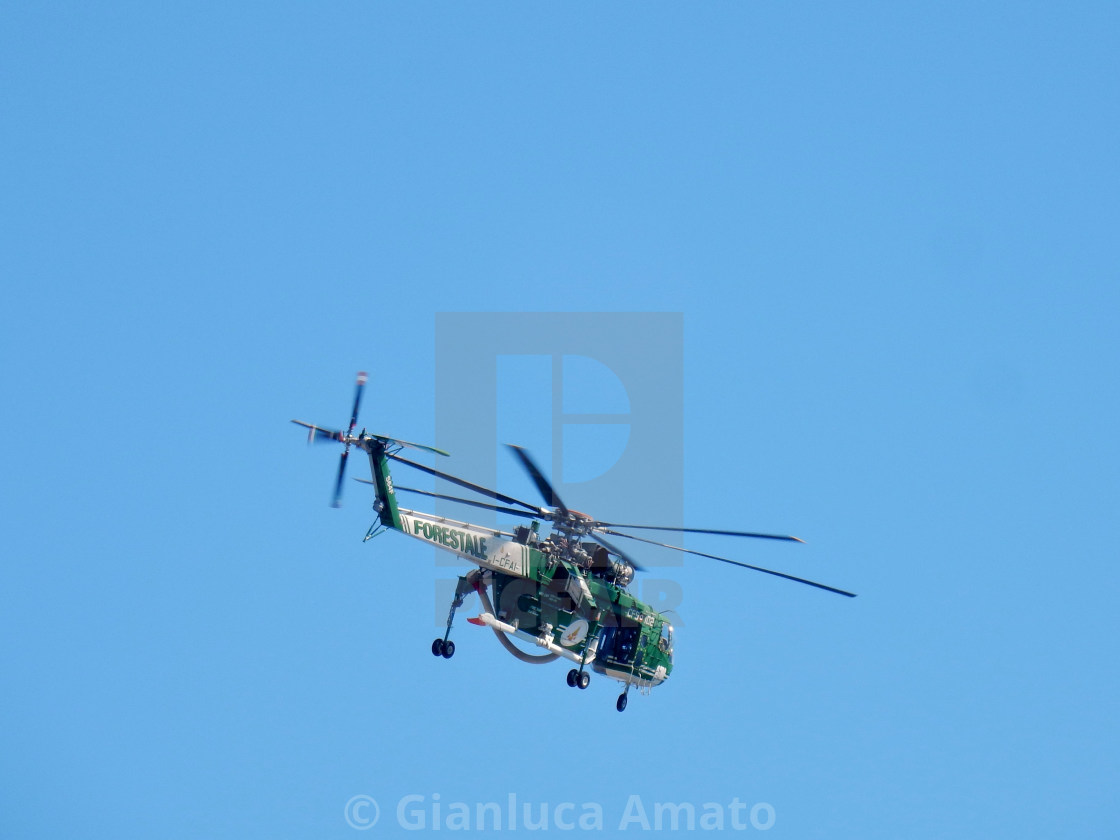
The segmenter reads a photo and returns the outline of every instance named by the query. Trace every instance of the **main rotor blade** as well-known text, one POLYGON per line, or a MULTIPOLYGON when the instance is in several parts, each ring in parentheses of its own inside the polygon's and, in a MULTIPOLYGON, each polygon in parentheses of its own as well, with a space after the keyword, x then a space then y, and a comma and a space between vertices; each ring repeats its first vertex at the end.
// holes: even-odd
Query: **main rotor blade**
POLYGON ((357 374, 355 397, 352 411, 348 430, 348 434, 352 434, 356 425, 359 408, 360 403, 364 386, 367 381, 367 375, 363 370, 357 374))
POLYGON ((339 469, 336 483, 332 506, 336 508, 341 507, 341 501, 342 489, 345 472, 345 467, 349 452, 349 445, 343 452, 340 459, 339 469))
POLYGON ((644 567, 634 560, 624 552, 613 545, 593 530, 589 535, 596 541, 609 551, 615 554, 632 567, 636 571, 644 571, 644 567))
POLYGON ((687 533, 699 533, 789 541, 805 542, 796 536, 779 535, 753 532, 746 532, 726 530, 691 528, 671 526, 658 526, 625 524, 606 522, 597 522, 596 527, 600 526, 614 528, 642 529, 668 531, 687 533))
MULTIPOLYGON (((479 508, 532 519, 537 518, 537 514, 509 507, 505 507, 432 492, 424 490, 396 485, 393 490, 419 494, 431 497, 455 502, 479 508)), ((374 485, 373 481, 361 478, 355 478, 354 480, 362 483, 374 485)))
POLYGON ((560 510, 564 516, 568 516, 569 512, 551 484, 545 477, 534 461, 522 447, 514 445, 506 444, 518 458, 522 466, 529 474, 547 504, 560 510))
POLYGON ((309 430, 308 443, 323 443, 331 441, 342 441, 344 438, 342 432, 321 427, 302 421, 293 419, 291 422, 306 428, 309 430))
POLYGON ((607 529, 602 529, 607 533, 616 536, 622 537, 711 559, 746 568, 815 587, 820 589, 849 597, 856 597, 856 594, 816 582, 783 573, 718 556, 692 550, 670 544, 666 544, 607 529))
POLYGON ((489 489, 402 457, 398 454, 386 453, 387 457, 439 478, 443 479, 464 488, 504 503, 519 505, 540 516, 547 517, 550 512, 546 510, 515 498, 489 489))

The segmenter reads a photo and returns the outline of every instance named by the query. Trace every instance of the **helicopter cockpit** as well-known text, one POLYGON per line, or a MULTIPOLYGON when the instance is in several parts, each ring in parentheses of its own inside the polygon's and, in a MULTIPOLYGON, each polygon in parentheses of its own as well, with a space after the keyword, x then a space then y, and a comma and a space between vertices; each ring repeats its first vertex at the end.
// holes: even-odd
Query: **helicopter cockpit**
MULTIPOLYGON (((634 663, 636 655, 642 642, 642 625, 624 621, 622 625, 604 626, 602 629, 598 649, 598 658, 619 666, 628 666, 634 663)), ((660 626, 660 632, 657 641, 658 648, 671 662, 673 653, 673 626, 667 621, 663 621, 660 626)))

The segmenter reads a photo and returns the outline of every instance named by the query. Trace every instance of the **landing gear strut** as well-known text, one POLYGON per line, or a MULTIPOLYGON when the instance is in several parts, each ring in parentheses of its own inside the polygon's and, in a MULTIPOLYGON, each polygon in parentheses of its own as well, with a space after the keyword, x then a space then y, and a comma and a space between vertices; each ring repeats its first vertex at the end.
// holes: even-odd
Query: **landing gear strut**
POLYGON ((594 646, 590 641, 585 644, 578 669, 572 669, 568 672, 567 679, 567 684, 571 687, 577 687, 583 691, 589 686, 591 677, 589 673, 583 670, 588 660, 589 654, 594 646))
POLYGON ((450 608, 445 633, 442 639, 438 638, 433 641, 431 650, 434 656, 450 659, 454 655, 456 647, 454 642, 450 641, 449 637, 457 608, 463 604, 467 594, 474 590, 476 584, 482 573, 478 570, 474 570, 464 576, 460 576, 456 588, 455 595, 450 608))

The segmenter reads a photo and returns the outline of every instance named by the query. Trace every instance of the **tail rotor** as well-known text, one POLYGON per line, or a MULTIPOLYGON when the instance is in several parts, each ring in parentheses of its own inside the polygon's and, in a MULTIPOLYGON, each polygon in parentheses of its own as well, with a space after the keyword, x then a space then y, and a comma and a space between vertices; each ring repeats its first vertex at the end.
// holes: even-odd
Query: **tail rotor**
POLYGON ((357 376, 354 401, 348 428, 345 438, 345 448, 340 457, 339 469, 332 501, 332 507, 337 508, 341 507, 341 500, 343 484, 345 477, 346 464, 353 438, 353 433, 356 426, 361 399, 368 375, 362 370, 357 376))
POLYGON ((351 446, 357 441, 353 434, 356 424, 363 391, 368 378, 366 372, 358 372, 354 401, 349 424, 346 432, 324 428, 302 421, 291 421, 308 429, 308 443, 339 442, 346 444, 340 458, 339 469, 332 499, 332 507, 341 507, 342 486, 345 478, 346 464, 351 446))

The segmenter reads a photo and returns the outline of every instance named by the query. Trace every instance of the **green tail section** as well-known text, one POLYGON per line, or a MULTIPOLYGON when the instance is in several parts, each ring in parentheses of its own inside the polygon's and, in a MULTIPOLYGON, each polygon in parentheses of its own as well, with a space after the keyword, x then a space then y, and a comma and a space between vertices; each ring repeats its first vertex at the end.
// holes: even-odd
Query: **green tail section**
POLYGON ((379 518, 383 526, 397 530, 403 530, 386 452, 386 444, 379 440, 374 440, 368 450, 377 498, 380 503, 379 518))

